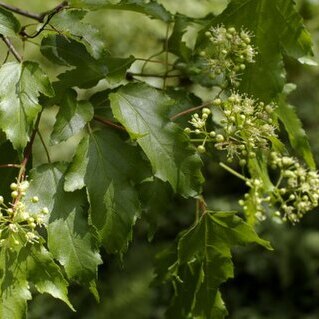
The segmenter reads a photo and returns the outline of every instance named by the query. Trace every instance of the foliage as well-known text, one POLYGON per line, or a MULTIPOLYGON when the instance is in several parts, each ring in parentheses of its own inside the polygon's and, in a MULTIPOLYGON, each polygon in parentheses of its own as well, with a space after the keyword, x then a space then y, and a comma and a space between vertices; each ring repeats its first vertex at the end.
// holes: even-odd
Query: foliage
MULTIPOLYGON (((301 122, 287 98, 290 86, 286 85, 284 58, 298 59, 303 63, 311 60, 306 57, 312 54, 312 41, 293 0, 232 0, 220 15, 210 14, 202 18, 169 11, 165 5, 154 0, 67 0, 47 11, 37 14, 0 2, 0 36, 8 53, 0 69, 0 103, 1 155, 0 169, 7 172, 1 182, 0 235, 1 319, 26 318, 28 302, 36 292, 46 293, 65 302, 71 311, 75 309, 68 296, 74 284, 85 286, 99 300, 98 268, 108 257, 123 262, 133 239, 145 235, 143 227, 147 228, 150 241, 164 231, 160 224, 173 197, 182 203, 172 215, 184 215, 183 206, 195 201, 194 220, 187 215, 180 218, 178 230, 165 224, 166 231, 171 230, 175 242, 162 248, 155 240, 151 243, 156 251, 154 287, 165 290, 163 302, 167 318, 225 318, 228 313, 220 286, 234 276, 232 253, 235 247, 255 243, 271 251, 271 243, 260 238, 254 230, 263 221, 297 223, 309 211, 318 206, 318 175, 308 139, 301 122), (131 55, 114 56, 98 28, 87 23, 86 17, 101 12, 131 11, 156 21, 166 30, 161 49, 146 56, 131 55), (208 180, 206 162, 220 161, 219 171, 225 170, 242 180, 248 191, 240 202, 243 211, 212 210, 206 201, 208 180), (59 161, 53 160, 52 146, 63 149, 65 142, 78 138, 73 156, 59 161), (44 134, 42 124, 44 115, 57 108, 51 134, 44 134), (37 56, 36 61, 28 60, 27 47, 34 42, 40 46, 39 51, 47 62, 37 56), (41 162, 35 159, 39 143, 47 158, 41 162), (286 130, 288 141, 280 140, 286 130), (35 20, 35 24, 26 23, 25 18, 35 20), (191 29, 194 39, 189 42, 191 29), (200 94, 205 88, 207 95, 200 94)), ((152 266, 145 265, 148 281, 152 276, 152 266)), ((141 296, 145 287, 141 283, 141 296)))

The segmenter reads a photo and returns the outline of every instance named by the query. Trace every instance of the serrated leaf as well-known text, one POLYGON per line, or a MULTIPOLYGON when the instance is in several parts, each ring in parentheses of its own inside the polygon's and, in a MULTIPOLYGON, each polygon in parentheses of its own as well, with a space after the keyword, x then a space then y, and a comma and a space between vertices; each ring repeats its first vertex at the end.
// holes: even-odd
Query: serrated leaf
POLYGON ((282 92, 284 81, 283 53, 294 58, 298 58, 312 53, 312 42, 309 34, 304 27, 302 19, 297 11, 293 0, 232 0, 224 12, 213 21, 214 26, 222 23, 228 26, 234 26, 239 30, 243 27, 251 31, 256 36, 251 40, 259 53, 256 58, 256 63, 248 65, 242 77, 240 89, 245 92, 253 95, 267 102, 275 98, 278 93, 282 92))
POLYGON ((54 143, 59 143, 66 140, 76 134, 80 132, 88 122, 92 120, 93 116, 93 107, 91 103, 87 101, 77 101, 77 94, 74 90, 70 89, 64 95, 59 104, 60 107, 56 119, 51 136, 51 141, 54 143))
POLYGON ((117 92, 110 95, 111 107, 115 118, 126 128, 132 139, 136 139, 150 161, 154 172, 155 176, 164 181, 168 181, 174 190, 186 197, 190 196, 194 196, 200 192, 201 186, 203 179, 200 171, 201 165, 201 161, 198 155, 189 147, 187 138, 181 129, 175 124, 169 121, 168 117, 169 109, 174 101, 155 89, 142 84, 132 84, 121 88, 117 92))
POLYGON ((159 4, 157 1, 153 0, 146 2, 143 0, 124 0, 120 1, 100 0, 72 0, 71 2, 72 6, 77 7, 83 8, 98 9, 109 9, 124 10, 133 11, 145 14, 152 18, 161 20, 167 22, 171 21, 172 17, 171 13, 165 9, 163 5, 159 4))
POLYGON ((300 156, 302 156, 305 161, 310 168, 315 169, 316 166, 311 149, 307 135, 303 128, 302 123, 298 116, 294 107, 286 102, 284 97, 282 96, 279 101, 278 106, 276 113, 283 124, 288 134, 289 139, 292 146, 300 156))
MULTIPOLYGON (((74 309, 70 302, 68 298, 68 284, 63 275, 59 267, 55 262, 51 253, 47 250, 40 244, 39 247, 35 246, 31 247, 31 252, 27 250, 28 251, 22 252, 27 255, 26 264, 25 266, 28 272, 28 277, 29 281, 33 283, 39 293, 47 293, 51 295, 56 298, 60 299, 66 303, 73 311, 74 309)), ((21 262, 20 265, 21 268, 21 262)))
POLYGON ((19 32, 21 27, 19 22, 12 13, 2 8, 0 8, 0 35, 8 36, 11 37, 16 36, 18 32, 19 32))
POLYGON ((55 259, 59 261, 64 268, 69 279, 90 286, 92 281, 96 280, 97 272, 97 268, 101 261, 96 244, 96 240, 90 229, 86 213, 88 209, 87 197, 85 191, 65 192, 63 188, 64 184, 64 174, 67 166, 60 164, 53 164, 51 165, 43 165, 31 171, 31 182, 28 194, 28 198, 37 195, 41 200, 36 204, 32 204, 33 209, 38 206, 40 208, 44 206, 48 207, 50 214, 48 221, 48 246, 55 259))
POLYGON ((68 285, 59 267, 54 261, 52 255, 46 250, 42 244, 37 244, 24 246, 20 245, 9 248, 8 246, 2 247, 0 251, 0 255, 1 291, 2 289, 0 308, 0 314, 2 319, 19 319, 26 318, 26 302, 31 299, 30 286, 32 283, 39 293, 49 293, 54 297, 62 300, 73 310, 74 310, 67 297, 68 291, 68 285))
MULTIPOLYGON (((168 312, 168 318, 173 318, 177 319, 182 318, 220 319, 225 318, 227 312, 221 298, 219 290, 219 286, 233 276, 233 264, 231 258, 231 249, 235 246, 256 243, 268 249, 272 249, 270 245, 267 241, 260 239, 251 226, 247 224, 233 212, 208 212, 202 216, 197 225, 180 234, 177 251, 177 262, 168 267, 168 273, 172 273, 170 280, 174 280, 175 294, 173 302, 168 312)), ((172 253, 167 255, 170 261, 172 259, 172 253)), ((161 277, 166 280, 170 277, 165 277, 161 273, 161 277)))
POLYGON ((52 35, 44 38, 41 43, 41 53, 51 61, 61 65, 69 66, 73 66, 74 68, 63 73, 58 76, 60 81, 59 85, 64 88, 74 87, 85 88, 89 88, 95 86, 100 80, 108 78, 113 83, 119 82, 125 78, 126 71, 136 59, 131 56, 127 58, 116 58, 105 55, 98 59, 95 59, 87 50, 83 44, 72 39, 68 39, 62 36, 52 36, 52 35))
POLYGON ((86 186, 90 205, 90 216, 92 224, 97 228, 103 243, 108 252, 115 253, 121 253, 125 252, 132 237, 132 228, 136 220, 140 215, 140 205, 137 192, 133 185, 135 175, 139 165, 143 165, 143 161, 139 156, 137 149, 123 142, 117 135, 105 129, 95 131, 84 137, 79 146, 75 156, 66 176, 65 189, 71 191, 86 186))
POLYGON ((52 25, 58 30, 66 36, 74 38, 74 40, 78 41, 84 44, 86 48, 91 54, 96 59, 100 58, 105 50, 104 44, 102 40, 99 36, 99 30, 87 23, 83 23, 82 21, 87 14, 87 10, 75 9, 62 10, 59 14, 54 16, 50 23, 52 25))
POLYGON ((37 63, 29 62, 24 62, 20 64, 15 62, 3 64, 0 70, 0 128, 5 132, 7 137, 12 143, 15 149, 21 151, 26 145, 29 140, 29 136, 33 127, 36 118, 42 107, 38 103, 38 98, 41 93, 49 96, 53 96, 53 90, 47 76, 41 69, 37 63))
POLYGON ((22 271, 17 262, 18 255, 16 251, 11 251, 2 247, 0 251, 0 277, 1 291, 0 314, 0 318, 5 319, 22 319, 26 318, 27 300, 33 299, 29 290, 29 286, 28 282, 26 278, 26 273, 22 271))

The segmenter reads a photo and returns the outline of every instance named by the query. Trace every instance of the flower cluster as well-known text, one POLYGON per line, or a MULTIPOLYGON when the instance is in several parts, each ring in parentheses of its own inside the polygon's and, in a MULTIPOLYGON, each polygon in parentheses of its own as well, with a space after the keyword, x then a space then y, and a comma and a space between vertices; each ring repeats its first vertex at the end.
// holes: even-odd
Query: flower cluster
POLYGON ((249 192, 245 194, 244 199, 239 200, 239 204, 242 206, 246 216, 247 216, 248 220, 250 219, 254 220, 255 218, 260 221, 264 221, 266 219, 265 208, 269 203, 272 197, 268 196, 264 196, 264 184, 262 180, 258 178, 252 178, 246 180, 246 185, 250 188, 249 192), (250 216, 252 212, 254 212, 254 216, 250 216))
POLYGON ((318 206, 319 192, 319 175, 317 171, 308 169, 299 163, 295 158, 282 155, 276 152, 271 152, 271 165, 273 169, 279 170, 279 176, 276 185, 276 192, 275 194, 278 204, 283 212, 283 221, 288 220, 294 223, 298 222, 303 216, 307 212, 318 206))
MULTIPOLYGON (((12 201, 8 206, 4 202, 4 198, 0 195, 0 248, 5 246, 9 248, 22 244, 26 244, 28 243, 33 244, 39 242, 40 236, 37 231, 37 227, 46 226, 44 221, 46 216, 49 212, 47 207, 44 207, 38 211, 33 212, 28 209, 25 200, 26 191, 29 187, 29 182, 25 180, 25 181, 10 184, 12 201)), ((30 204, 35 204, 40 200, 36 195, 30 199, 30 204)))
POLYGON ((250 188, 249 193, 245 194, 244 200, 240 200, 239 204, 243 206, 244 211, 249 219, 253 211, 256 218, 261 221, 265 219, 268 211, 274 211, 272 216, 276 218, 280 218, 284 221, 289 221, 294 224, 300 221, 304 214, 318 206, 319 194, 319 175, 317 171, 308 169, 301 165, 295 158, 282 155, 276 152, 272 152, 270 162, 272 168, 278 171, 276 179, 271 190, 265 190, 262 181, 258 179, 247 179, 246 183, 250 188), (271 206, 275 208, 270 210, 271 206))
POLYGON ((256 149, 269 149, 270 139, 276 136, 276 131, 277 127, 272 118, 272 114, 276 106, 273 104, 265 104, 245 95, 236 93, 233 93, 224 101, 218 98, 214 100, 212 104, 217 108, 214 112, 215 121, 219 128, 214 131, 207 132, 206 121, 211 112, 209 108, 204 108, 201 118, 197 112, 192 117, 190 123, 195 130, 188 128, 185 129, 186 132, 195 134, 202 138, 202 144, 200 150, 204 150, 203 148, 207 142, 213 142, 217 150, 226 150, 228 161, 232 161, 234 157, 237 157, 242 165, 246 164, 247 158, 252 158, 256 156, 256 149))
POLYGON ((223 75, 228 82, 236 87, 239 83, 239 73, 246 69, 246 64, 255 62, 255 57, 257 53, 256 49, 251 44, 252 33, 242 28, 239 32, 233 26, 227 29, 222 25, 214 27, 205 33, 211 43, 206 49, 200 52, 200 54, 206 61, 211 73, 211 77, 214 78, 223 75))

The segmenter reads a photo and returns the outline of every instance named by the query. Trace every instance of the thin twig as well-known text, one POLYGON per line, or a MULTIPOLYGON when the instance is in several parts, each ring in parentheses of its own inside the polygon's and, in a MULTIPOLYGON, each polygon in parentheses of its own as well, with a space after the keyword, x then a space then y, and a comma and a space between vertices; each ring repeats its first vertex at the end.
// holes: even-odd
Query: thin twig
POLYGON ((1 163, 0 168, 21 168, 21 165, 19 164, 2 164, 1 163))
POLYGON ((11 42, 9 38, 3 35, 0 35, 0 36, 4 42, 7 46, 10 52, 12 53, 19 63, 22 63, 23 60, 21 56, 11 42))
POLYGON ((195 107, 193 107, 191 108, 176 114, 169 119, 172 121, 173 121, 180 117, 196 111, 207 106, 211 105, 212 104, 211 100, 210 102, 207 102, 195 107))
POLYGON ((36 37, 43 32, 43 31, 50 22, 53 17, 62 10, 68 6, 68 2, 66 1, 64 1, 61 3, 53 9, 49 11, 42 13, 43 17, 42 22, 44 22, 40 29, 32 35, 27 34, 24 27, 22 29, 20 32, 21 35, 27 38, 34 38, 36 37), (47 15, 47 18, 45 22, 44 19, 46 17, 47 15))
POLYGON ((137 73, 127 72, 128 76, 132 76, 145 77, 149 77, 164 78, 162 79, 166 78, 170 78, 179 77, 182 75, 177 74, 179 75, 162 74, 164 75, 156 74, 151 74, 141 73, 137 73))
POLYGON ((0 6, 8 10, 26 17, 36 20, 40 22, 43 22, 43 18, 44 18, 43 14, 39 14, 33 13, 30 12, 13 6, 2 2, 1 0, 0 2, 0 6))
POLYGON ((118 125, 113 122, 109 120, 103 119, 98 116, 94 116, 94 120, 103 124, 111 127, 122 131, 126 131, 126 129, 122 126, 118 125))

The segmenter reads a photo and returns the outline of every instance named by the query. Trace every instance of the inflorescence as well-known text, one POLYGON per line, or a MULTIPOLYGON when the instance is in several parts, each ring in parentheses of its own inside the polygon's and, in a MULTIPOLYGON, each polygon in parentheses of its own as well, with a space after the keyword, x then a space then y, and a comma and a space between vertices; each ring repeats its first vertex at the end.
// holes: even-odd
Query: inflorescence
POLYGON ((235 157, 239 159, 241 165, 245 165, 248 158, 252 158, 256 156, 256 149, 269 149, 270 143, 270 139, 277 136, 276 133, 277 126, 272 117, 273 112, 276 107, 274 104, 265 104, 245 95, 233 92, 224 102, 218 98, 211 103, 217 108, 212 113, 217 115, 215 121, 219 128, 208 132, 206 125, 206 121, 211 113, 211 109, 203 108, 201 117, 198 113, 194 114, 189 122, 193 128, 186 128, 185 131, 196 135, 202 139, 202 144, 197 148, 200 153, 205 152, 205 144, 212 141, 217 150, 226 150, 228 161, 231 162, 235 157))
POLYGON ((247 64, 255 62, 255 56, 257 55, 257 51, 251 43, 252 33, 242 28, 239 32, 233 27, 226 29, 224 25, 219 25, 221 26, 214 27, 205 33, 210 42, 209 46, 200 52, 200 56, 205 59, 205 61, 210 71, 210 77, 215 78, 222 75, 231 85, 236 86, 239 84, 239 76, 242 71, 245 70, 247 64))
MULTIPOLYGON (((11 194, 12 202, 7 205, 4 202, 3 196, 0 196, 0 247, 6 247, 10 248, 14 246, 38 243, 41 238, 37 230, 38 227, 46 227, 45 221, 45 217, 49 212, 47 207, 44 207, 38 211, 29 210, 25 202, 26 193, 29 187, 29 182, 25 180, 17 183, 12 183, 10 187, 12 191, 11 194)), ((30 199, 30 204, 34 204, 38 203, 39 199, 36 195, 30 199)))

